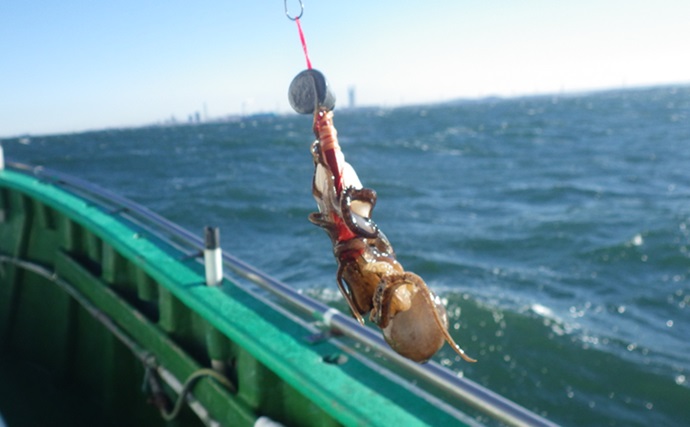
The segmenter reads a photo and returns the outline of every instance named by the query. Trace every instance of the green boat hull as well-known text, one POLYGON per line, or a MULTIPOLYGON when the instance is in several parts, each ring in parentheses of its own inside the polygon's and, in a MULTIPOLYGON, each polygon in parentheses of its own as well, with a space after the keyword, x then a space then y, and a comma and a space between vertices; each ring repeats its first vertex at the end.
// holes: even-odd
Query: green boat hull
POLYGON ((374 331, 359 326, 352 319, 301 295, 237 260, 234 265, 241 274, 225 275, 220 286, 206 286, 202 247, 191 244, 186 230, 167 228, 152 223, 145 209, 132 202, 76 184, 58 173, 49 174, 40 169, 17 165, 0 171, 0 413, 9 427, 48 425, 243 426, 264 425, 307 426, 422 426, 496 424, 548 426, 552 423, 433 363, 421 367, 393 353, 374 331))
POLYGON ((185 403, 172 423, 252 426, 260 416, 288 425, 457 425, 458 421, 352 358, 339 365, 341 349, 326 340, 315 343, 308 339, 311 332, 227 279, 218 287, 205 286, 203 266, 192 256, 147 232, 118 212, 111 212, 53 184, 16 171, 0 171, 0 375, 0 410, 9 426, 34 424, 26 420, 60 420, 69 425, 94 424, 94 419, 118 425, 167 425, 160 412, 171 411, 180 388, 188 379, 197 377, 183 398, 185 403), (214 367, 230 384, 204 373, 214 367))

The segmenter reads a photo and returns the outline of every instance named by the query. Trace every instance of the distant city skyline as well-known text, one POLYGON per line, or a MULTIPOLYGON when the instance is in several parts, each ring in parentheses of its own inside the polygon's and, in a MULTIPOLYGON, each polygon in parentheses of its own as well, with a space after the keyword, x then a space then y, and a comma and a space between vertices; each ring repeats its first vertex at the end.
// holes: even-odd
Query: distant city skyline
MULTIPOLYGON (((306 66, 295 23, 284 17, 283 2, 232 2, 213 0, 202 4, 183 2, 136 2, 128 0, 113 3, 67 0, 40 5, 10 1, 0 5, 0 115, 0 138, 26 134, 46 134, 155 123, 170 117, 183 121, 199 113, 199 121, 225 116, 267 112, 290 113, 287 95, 290 80, 306 66)), ((502 97, 629 87, 690 83, 690 62, 686 46, 690 36, 690 3, 686 0, 661 0, 656 2, 604 0, 567 3, 526 0, 522 2, 464 2, 437 0, 429 3, 355 0, 346 3, 306 2, 302 25, 313 65, 327 76, 342 107, 350 105, 352 87, 356 89, 355 105, 389 107, 465 98, 502 97)))

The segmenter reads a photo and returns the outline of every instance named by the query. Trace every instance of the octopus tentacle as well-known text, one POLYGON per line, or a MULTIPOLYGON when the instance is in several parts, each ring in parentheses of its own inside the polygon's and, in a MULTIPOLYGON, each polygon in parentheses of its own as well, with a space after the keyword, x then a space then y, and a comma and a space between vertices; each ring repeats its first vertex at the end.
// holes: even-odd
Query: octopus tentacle
POLYGON ((361 325, 364 325, 364 320, 358 310, 355 306, 351 292, 348 284, 344 281, 343 277, 344 265, 338 261, 337 280, 338 288, 345 299, 350 309, 353 316, 361 325))
POLYGON ((343 215, 343 219, 345 223, 351 231, 365 238, 373 238, 377 237, 379 232, 378 227, 371 218, 371 214, 375 206, 376 200, 376 192, 372 189, 365 188, 357 189, 353 187, 347 187, 341 196, 341 211, 343 215), (363 208, 369 212, 356 212, 352 205, 353 202, 363 202, 369 205, 368 209, 363 208))

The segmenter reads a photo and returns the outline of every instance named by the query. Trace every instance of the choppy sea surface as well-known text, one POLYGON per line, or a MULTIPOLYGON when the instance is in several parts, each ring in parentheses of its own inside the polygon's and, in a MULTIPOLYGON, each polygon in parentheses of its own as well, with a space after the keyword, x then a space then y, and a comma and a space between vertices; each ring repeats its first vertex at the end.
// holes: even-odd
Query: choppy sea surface
MULTIPOLYGON (((335 121, 343 151, 365 185, 379 192, 374 218, 387 235, 405 269, 419 273, 447 302, 452 336, 479 363, 465 364, 446 346, 436 355, 436 361, 560 424, 572 426, 690 426, 690 87, 679 86, 512 99, 492 99, 389 109, 336 110, 335 121)), ((311 194, 311 119, 300 115, 246 118, 236 122, 114 130, 2 140, 7 158, 68 172, 125 195, 195 232, 208 225, 220 226, 223 248, 305 293, 347 310, 337 291, 331 245, 325 233, 306 220, 315 207, 311 194)))

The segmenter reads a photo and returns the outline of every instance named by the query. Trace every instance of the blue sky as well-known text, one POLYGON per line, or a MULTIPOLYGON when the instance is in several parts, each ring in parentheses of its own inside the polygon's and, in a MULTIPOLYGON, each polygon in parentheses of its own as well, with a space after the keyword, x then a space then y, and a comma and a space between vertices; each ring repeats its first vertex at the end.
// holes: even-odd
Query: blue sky
MULTIPOLYGON (((161 122, 173 116, 182 121, 196 111, 207 111, 211 118, 241 113, 290 112, 286 91, 292 78, 306 66, 295 23, 285 18, 283 0, 249 0, 240 2, 231 0, 121 0, 108 2, 88 0, 34 1, 0 1, 0 136, 67 132, 161 122)), ((346 103, 348 87, 356 86, 357 104, 390 106, 441 101, 463 97, 512 96, 673 83, 690 83, 690 0, 635 1, 589 0, 562 2, 541 0, 487 1, 436 0, 426 1, 346 1, 306 0, 302 23, 313 65, 328 77, 341 105, 346 103)), ((289 9, 297 11, 298 1, 288 1, 289 9)))

